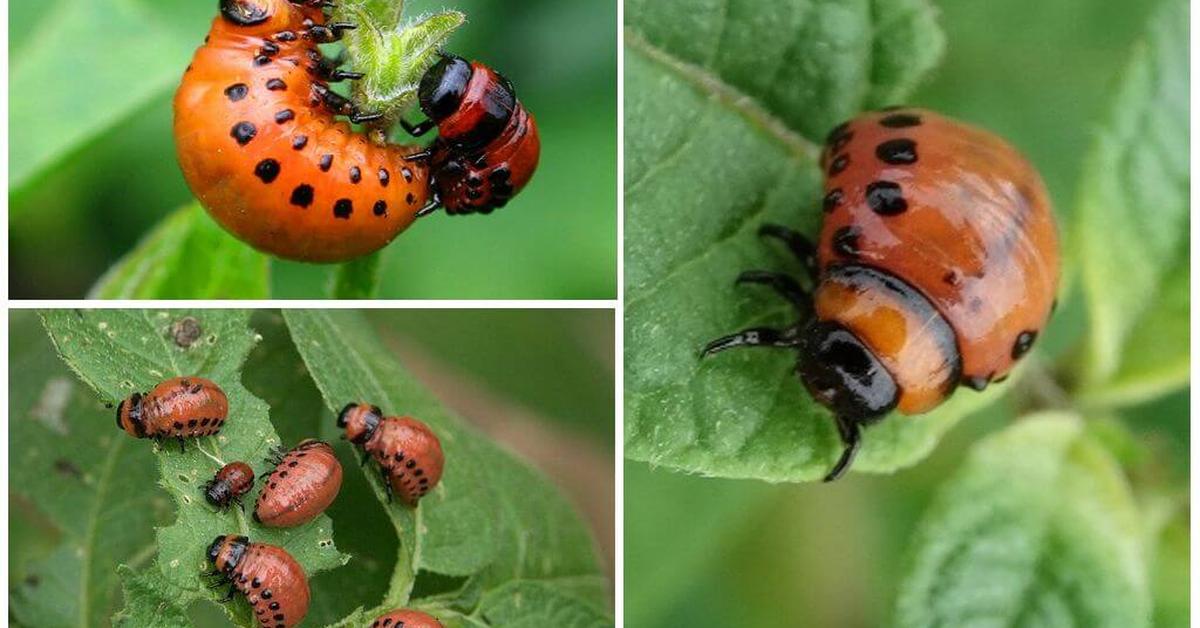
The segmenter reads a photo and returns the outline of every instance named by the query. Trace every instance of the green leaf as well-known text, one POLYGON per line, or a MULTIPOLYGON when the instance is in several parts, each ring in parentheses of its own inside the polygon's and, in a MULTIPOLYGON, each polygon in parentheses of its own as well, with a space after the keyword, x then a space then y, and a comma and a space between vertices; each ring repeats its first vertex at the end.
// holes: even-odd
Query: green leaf
POLYGON ((599 609, 607 607, 605 580, 599 573, 592 539, 566 501, 541 476, 477 434, 461 425, 385 351, 360 314, 348 311, 313 311, 287 310, 284 315, 296 344, 329 409, 336 412, 350 401, 369 400, 392 414, 410 414, 429 424, 439 436, 446 453, 446 469, 441 483, 414 509, 388 502, 377 472, 364 467, 378 500, 384 504, 400 542, 396 566, 385 598, 375 609, 354 614, 337 625, 350 627, 387 609, 408 605, 420 608, 453 608, 478 620, 478 612, 487 612, 489 596, 516 582, 531 583, 559 595, 531 595, 519 613, 506 609, 494 623, 484 620, 483 625, 503 626, 520 625, 521 618, 536 618, 557 608, 563 595, 599 609), (445 576, 463 579, 462 586, 439 596, 423 596, 420 582, 445 576))
POLYGON ((268 296, 268 258, 231 236, 212 220, 199 205, 194 204, 172 213, 146 236, 139 245, 105 273, 91 291, 88 298, 96 299, 262 299, 268 296))
MULTIPOLYGON (((818 143, 830 127, 865 108, 897 102, 933 66, 945 45, 929 4, 923 0, 834 2, 697 2, 636 0, 626 4, 626 421, 626 456, 705 475, 793 481, 822 478, 840 453, 841 445, 828 413, 811 400, 793 375, 794 355, 764 352, 723 355, 702 364, 695 355, 707 340, 751 325, 792 323, 790 311, 769 293, 732 287, 739 270, 757 268, 799 271, 798 264, 754 236, 761 223, 776 222, 814 233, 821 221, 818 143)), ((866 432, 866 446, 854 470, 887 472, 917 462, 960 417, 996 397, 993 390, 983 397, 964 392, 931 416, 888 420, 866 432)))
POLYGON ((200 16, 213 14, 213 2, 170 3, 170 7, 146 0, 63 0, 48 7, 54 13, 40 21, 38 31, 12 60, 10 83, 10 188, 15 191, 145 105, 178 82, 209 21, 200 16), (130 76, 131 68, 136 68, 136 76, 130 76))
POLYGON ((377 252, 340 265, 333 280, 332 293, 332 298, 341 300, 372 299, 377 296, 380 277, 380 254, 377 252))
MULTIPOLYGON (((120 596, 114 566, 119 562, 143 565, 153 556, 153 525, 167 518, 168 503, 165 494, 153 484, 154 460, 151 454, 114 431, 112 411, 103 407, 88 390, 79 384, 58 358, 32 312, 15 313, 11 321, 10 396, 10 521, 33 520, 41 531, 53 533, 53 541, 22 567, 21 577, 10 582, 10 614, 20 625, 45 627, 103 625, 116 608, 120 596)), ((10 543, 22 546, 26 541, 11 532, 10 543)))
POLYGON ((940 492, 915 535, 913 562, 899 592, 896 625, 906 628, 933 626, 1074 626, 1134 628, 1149 626, 1150 606, 1145 550, 1137 508, 1120 467, 1097 441, 1085 432, 1082 421, 1074 415, 1049 413, 1030 417, 977 445, 963 466, 940 492))
POLYGON ((120 565, 116 570, 123 584, 124 597, 128 602, 123 610, 113 616, 112 620, 113 626, 134 628, 151 625, 162 628, 187 628, 193 625, 181 608, 176 604, 180 591, 158 576, 154 571, 138 574, 125 565, 120 565))
MULTIPOLYGON (((199 487, 225 463, 237 459, 250 464, 259 477, 272 466, 264 460, 272 447, 281 443, 267 417, 267 405, 249 393, 240 382, 242 363, 259 338, 248 326, 249 313, 241 311, 53 310, 43 313, 44 324, 65 363, 106 402, 114 405, 134 391, 146 391, 164 379, 179 375, 207 377, 220 385, 229 399, 229 419, 219 435, 195 440, 184 454, 168 441, 160 448, 113 431, 111 420, 105 423, 106 433, 125 447, 155 449, 161 485, 176 503, 177 516, 173 525, 157 529, 158 568, 148 571, 135 589, 173 590, 170 600, 180 609, 199 599, 218 599, 220 593, 207 589, 201 575, 207 568, 205 549, 215 536, 232 533, 246 534, 254 541, 283 546, 304 568, 308 576, 343 565, 348 559, 333 546, 331 522, 323 515, 308 524, 292 529, 274 529, 258 526, 236 508, 222 514, 204 503, 199 487), (194 341, 178 340, 171 328, 188 316, 197 322, 201 334, 194 341)), ((227 607, 230 617, 240 625, 252 625, 253 617, 245 601, 227 607)), ((131 600, 130 617, 143 601, 131 600)))
POLYGON ((1109 396, 1114 379, 1123 391, 1115 397, 1135 399, 1183 385, 1187 379, 1187 284, 1189 205, 1189 145, 1188 2, 1169 0, 1156 12, 1121 79, 1107 124, 1100 130, 1084 168, 1074 230, 1073 264, 1080 272, 1091 319, 1084 360, 1079 364, 1085 395, 1109 396))
POLYGON ((356 103, 364 110, 383 114, 386 126, 397 121, 415 101, 419 83, 426 70, 439 59, 439 52, 452 33, 465 23, 467 16, 457 11, 443 11, 407 20, 402 19, 404 3, 385 2, 380 0, 349 0, 338 3, 333 19, 357 24, 358 28, 347 32, 343 37, 353 70, 367 75, 353 85, 356 103))

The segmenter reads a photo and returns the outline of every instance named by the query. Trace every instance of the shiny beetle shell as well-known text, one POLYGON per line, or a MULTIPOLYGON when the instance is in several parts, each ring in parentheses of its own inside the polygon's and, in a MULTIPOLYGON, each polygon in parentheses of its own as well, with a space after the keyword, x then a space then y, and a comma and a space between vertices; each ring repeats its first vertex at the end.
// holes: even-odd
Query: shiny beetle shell
POLYGON ((424 75, 419 90, 421 109, 438 128, 438 136, 430 150, 433 183, 438 201, 449 214, 489 213, 504 206, 527 185, 537 167, 540 154, 540 140, 536 122, 517 97, 512 84, 504 77, 486 65, 447 55, 424 75))
POLYGON ((742 273, 738 282, 768 285, 795 305, 802 319, 787 329, 753 328, 715 340, 704 349, 705 356, 736 346, 788 347, 798 351, 797 373, 812 396, 833 411, 845 450, 825 480, 837 479, 849 466, 860 444, 860 429, 893 411, 915 415, 936 408, 962 384, 978 390, 1004 379, 1044 329, 1054 307, 1059 275, 1059 245, 1051 204, 1038 172, 1012 147, 994 134, 925 110, 900 108, 863 114, 831 130, 820 163, 825 175, 822 227, 817 245, 787 226, 765 225, 760 233, 782 240, 808 269, 816 289, 810 292, 789 276, 767 270, 742 273))
POLYGON ((433 616, 423 612, 409 609, 398 609, 389 612, 375 619, 371 624, 371 628, 444 628, 443 624, 433 616))
POLYGON ((942 402, 959 382, 981 390, 988 382, 1005 377, 1019 358, 1026 354, 1050 316, 1058 287, 1059 255, 1057 232, 1049 198, 1038 172, 1014 149, 996 135, 925 110, 907 109, 866 114, 835 130, 825 155, 825 196, 840 199, 826 213, 819 240, 818 260, 823 274, 837 267, 860 266, 876 269, 910 286, 932 305, 954 335, 942 348, 918 333, 888 332, 861 313, 865 307, 862 297, 847 297, 847 289, 824 282, 816 296, 817 318, 841 320, 852 330, 872 339, 868 342, 901 386, 898 410, 907 414, 926 412, 942 402), (940 367, 928 356, 945 352, 940 367), (841 170, 833 167, 838 160, 846 161, 841 170))
POLYGON ((253 486, 255 476, 253 470, 245 462, 235 461, 227 464, 216 473, 214 478, 207 483, 204 488, 205 497, 208 502, 219 509, 226 509, 234 502, 240 503, 240 498, 250 491, 253 486))
POLYGON ((121 402, 117 409, 117 426, 134 437, 159 439, 168 438, 180 439, 217 434, 228 416, 228 400, 221 388, 209 379, 194 377, 176 377, 163 381, 146 394, 136 393, 121 402))
POLYGON ((284 548, 261 543, 252 543, 244 536, 227 535, 215 537, 207 552, 208 559, 233 588, 243 594, 253 609, 258 623, 265 628, 293 628, 303 620, 309 608, 310 592, 305 571, 284 548))
POLYGON ((339 493, 342 482, 343 470, 330 445, 324 442, 310 439, 302 442, 283 456, 275 467, 264 479, 264 485, 255 504, 254 519, 269 527, 294 527, 308 522, 326 510, 339 493))
POLYGON ((258 249, 288 259, 312 262, 337 262, 356 258, 380 249, 411 224, 429 199, 428 165, 405 159, 419 148, 377 144, 335 117, 343 114, 356 121, 370 118, 328 88, 328 82, 354 76, 331 68, 318 51, 317 44, 333 40, 349 25, 327 23, 319 3, 294 3, 287 0, 224 0, 204 45, 198 49, 174 98, 174 132, 179 163, 189 187, 216 221, 239 238, 258 249))
POLYGON ((350 403, 339 414, 338 426, 344 429, 347 439, 359 446, 379 464, 385 482, 391 494, 397 495, 407 504, 414 505, 439 483, 445 463, 440 440, 426 424, 411 417, 383 417, 379 407, 363 403, 350 403))

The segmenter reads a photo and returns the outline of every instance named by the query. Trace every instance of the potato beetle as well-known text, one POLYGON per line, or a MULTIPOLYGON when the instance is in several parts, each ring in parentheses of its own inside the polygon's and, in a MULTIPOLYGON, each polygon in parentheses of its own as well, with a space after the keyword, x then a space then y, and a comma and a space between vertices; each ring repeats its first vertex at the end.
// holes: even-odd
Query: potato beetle
POLYGON ((419 213, 425 215, 444 205, 448 214, 487 214, 503 206, 529 182, 538 164, 540 152, 540 140, 535 120, 518 99, 511 83, 497 72, 478 62, 469 62, 457 56, 443 55, 442 59, 426 72, 418 88, 419 103, 428 120, 415 125, 402 121, 402 125, 412 135, 420 137, 436 126, 440 134, 428 150, 409 157, 410 160, 430 160, 434 200, 419 213))
POLYGON ((189 187, 214 219, 235 236, 262 251, 287 259, 312 262, 340 262, 379 250, 413 222, 429 197, 428 167, 422 160, 406 161, 418 147, 379 145, 338 117, 357 123, 376 120, 380 115, 364 112, 329 88, 329 83, 361 78, 361 74, 337 69, 337 62, 325 59, 316 46, 339 39, 353 24, 325 21, 324 2, 279 0, 223 0, 206 42, 196 53, 174 98, 174 132, 179 163, 189 187))
POLYGON ((175 438, 179 443, 181 451, 185 449, 185 438, 217 434, 228 415, 228 401, 224 392, 213 381, 193 376, 170 378, 160 383, 147 393, 135 393, 118 404, 116 415, 117 426, 136 438, 150 438, 160 441, 165 438, 175 438))
POLYGON ((257 500, 253 518, 267 527, 293 527, 307 523, 326 510, 339 493, 343 475, 342 468, 329 444, 317 440, 307 439, 274 460, 276 466, 264 479, 264 485, 257 500))
POLYGON ((213 588, 227 583, 231 586, 223 601, 232 600, 235 591, 243 594, 254 610, 257 621, 265 628, 290 628, 299 624, 308 612, 310 593, 306 575, 302 568, 286 550, 273 545, 249 542, 246 536, 225 535, 216 537, 207 549, 207 558, 215 566, 208 576, 220 576, 213 588))
POLYGON ((444 628, 443 624, 433 616, 423 612, 409 609, 399 609, 390 611, 374 620, 370 628, 444 628))
POLYGON ((824 480, 833 481, 847 470, 860 446, 861 429, 895 410, 907 415, 924 413, 939 405, 962 384, 978 390, 1003 379, 1031 347, 1053 311, 1059 275, 1059 245, 1050 201, 1038 172, 1010 145, 991 133, 922 109, 893 108, 864 114, 836 127, 828 136, 820 164, 825 172, 822 227, 817 245, 797 231, 778 225, 763 225, 760 235, 781 240, 804 265, 814 288, 808 290, 787 274, 758 270, 741 273, 736 283, 768 285, 797 308, 800 322, 784 329, 756 327, 714 340, 703 349, 703 356, 742 346, 790 348, 798 351, 797 373, 810 395, 833 412, 845 450, 824 480))
POLYGON ((388 492, 389 501, 395 493, 406 503, 413 506, 439 482, 444 468, 444 457, 439 439, 427 425, 411 417, 384 417, 380 407, 363 403, 348 403, 340 413, 337 425, 345 430, 345 437, 370 455, 363 462, 372 459, 379 463, 384 485, 388 492))
POLYGON ((211 504, 221 510, 228 510, 232 503, 236 503, 240 508, 244 509, 241 499, 253 486, 255 477, 253 470, 245 462, 235 461, 227 464, 220 469, 212 480, 205 484, 203 490, 206 500, 211 504))

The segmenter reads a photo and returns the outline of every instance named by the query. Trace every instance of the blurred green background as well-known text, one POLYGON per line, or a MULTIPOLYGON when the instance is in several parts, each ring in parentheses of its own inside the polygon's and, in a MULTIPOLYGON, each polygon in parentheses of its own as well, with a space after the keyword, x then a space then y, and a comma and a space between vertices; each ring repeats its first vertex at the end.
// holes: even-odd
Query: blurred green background
MULTIPOLYGON (((450 409, 538 469, 567 496, 592 531, 604 573, 612 578, 614 545, 614 313, 606 310, 371 310, 366 317, 383 344, 450 409)), ((322 626, 383 595, 393 568, 396 535, 362 473, 347 473, 338 499, 329 509, 338 548, 354 557, 348 566, 320 574, 311 581, 314 601, 305 625, 322 626)), ((285 442, 292 443, 313 435, 334 422, 293 345, 281 315, 273 309, 256 312, 250 324, 264 337, 245 362, 243 384, 270 405, 271 420, 285 442)), ((37 408, 48 386, 67 381, 78 396, 89 398, 88 411, 64 417, 69 429, 98 427, 99 434, 124 437, 114 430, 110 410, 90 401, 90 394, 58 357, 36 314, 31 311, 13 311, 9 320, 14 340, 9 356, 14 372, 10 411, 18 436, 36 427, 45 432, 37 408)), ((79 528, 78 522, 55 522, 17 487, 9 494, 10 599, 48 579, 62 577, 62 588, 80 587, 78 574, 53 574, 50 559, 64 536, 62 529, 79 528)), ((189 611, 197 626, 229 626, 221 611, 211 604, 197 604, 189 611)), ((139 522, 147 531, 147 548, 129 561, 138 569, 150 564, 155 547, 148 520, 139 522)), ((123 607, 118 589, 94 591, 89 604, 111 604, 113 612, 123 607)), ((162 526, 174 517, 165 493, 151 503, 161 507, 146 515, 162 526)), ((347 448, 338 448, 344 469, 357 467, 347 448)), ((41 444, 13 437, 12 446, 29 449, 41 444)), ((150 456, 149 446, 132 454, 150 456)), ((160 492, 150 483, 143 488, 160 492)), ((10 617, 10 625, 24 626, 10 617)), ((74 481, 64 472, 63 482, 74 481)), ((118 493, 113 500, 129 499, 118 493)))
MULTIPOLYGON (((891 476, 853 474, 833 484, 779 485, 688 476, 630 461, 625 462, 625 625, 638 628, 698 626, 862 628, 886 625, 892 620, 897 587, 904 572, 912 534, 936 490, 959 465, 972 444, 1006 426, 1025 411, 1008 399, 960 422, 919 465, 891 476)), ((1016 145, 1040 169, 1053 199, 1061 226, 1069 224, 1084 159, 1105 116, 1134 44, 1158 3, 1097 0, 1006 0, 994 2, 935 0, 948 47, 940 65, 908 101, 993 130, 1016 145)), ((1151 474, 1167 475, 1170 483, 1186 486, 1188 476, 1189 396, 1186 390, 1121 413, 1140 442, 1159 455, 1151 474)), ((1038 346, 1048 360, 1060 357, 1079 340, 1087 320, 1076 282, 1038 346)), ((1156 607, 1156 626, 1187 625, 1187 578, 1166 587, 1183 608, 1156 607)), ((1171 522, 1174 555, 1187 555, 1187 512, 1171 522)))
MULTIPOLYGON (((10 3, 10 294, 15 298, 77 298, 162 218, 192 199, 176 164, 171 129, 171 98, 183 70, 217 12, 217 0, 50 0, 10 3)), ((380 298, 482 298, 607 299, 616 297, 616 3, 610 0, 524 0, 512 4, 477 0, 410 0, 405 12, 414 15, 448 7, 466 12, 469 22, 452 37, 448 50, 495 66, 512 80, 526 106, 536 115, 543 140, 541 165, 533 182, 512 205, 492 216, 452 219, 442 214, 420 222, 385 249, 380 298)), ((282 298, 318 298, 325 295, 333 268, 284 262, 271 264, 271 295, 282 298)))

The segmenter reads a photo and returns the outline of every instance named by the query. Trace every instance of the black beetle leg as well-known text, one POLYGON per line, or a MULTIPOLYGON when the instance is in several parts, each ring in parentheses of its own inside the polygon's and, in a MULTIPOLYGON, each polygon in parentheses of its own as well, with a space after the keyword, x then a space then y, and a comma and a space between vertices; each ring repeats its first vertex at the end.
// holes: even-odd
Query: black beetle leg
POLYGON ((426 120, 416 124, 412 124, 401 118, 400 124, 408 134, 414 137, 420 137, 426 134, 432 129, 436 127, 436 124, 431 120, 426 120))
POLYGON ((757 284, 770 286, 782 297, 790 302, 799 310, 804 313, 810 312, 813 304, 811 295, 800 286, 794 278, 785 274, 769 271, 752 270, 741 272, 736 281, 737 285, 750 284, 757 284))
POLYGON ((816 258, 816 246, 807 236, 790 228, 774 224, 764 224, 758 232, 761 237, 770 237, 782 241, 801 262, 805 267, 811 279, 815 282, 818 274, 816 258))
POLYGON ((841 478, 852 463, 860 447, 861 437, 859 423, 851 419, 836 416, 835 420, 839 430, 839 434, 845 446, 843 453, 835 465, 826 476, 823 481, 830 482, 841 478))
POLYGON ((771 328, 759 327, 746 329, 714 340, 708 343, 703 349, 700 357, 704 358, 725 350, 737 347, 757 347, 794 348, 800 344, 799 329, 794 327, 782 330, 771 328))

